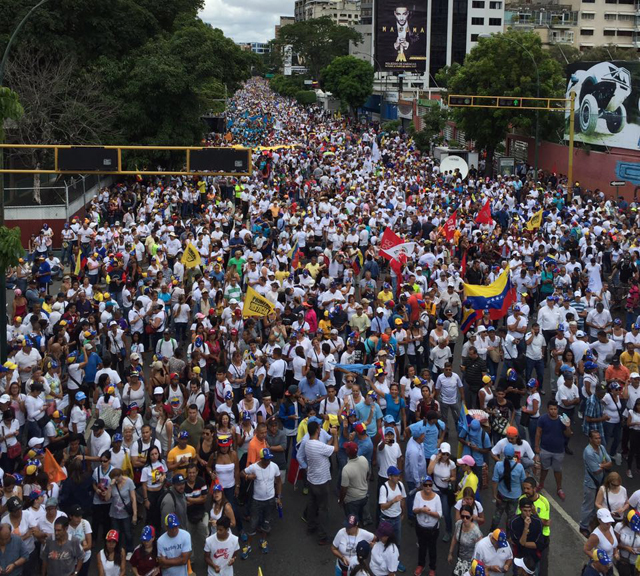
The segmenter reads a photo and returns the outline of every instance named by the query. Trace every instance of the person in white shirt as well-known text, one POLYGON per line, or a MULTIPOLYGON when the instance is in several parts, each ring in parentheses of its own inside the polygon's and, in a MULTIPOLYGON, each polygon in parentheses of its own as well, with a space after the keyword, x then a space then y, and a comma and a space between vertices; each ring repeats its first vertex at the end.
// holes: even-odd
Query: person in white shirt
POLYGON ((247 559, 250 549, 251 537, 260 532, 261 538, 260 545, 263 553, 269 552, 268 544, 266 539, 270 531, 270 526, 273 510, 277 505, 281 505, 282 481, 279 467, 272 462, 273 454, 269 448, 263 448, 260 452, 260 460, 244 469, 241 474, 245 479, 254 481, 253 501, 251 507, 251 517, 249 525, 246 529, 248 539, 242 550, 242 558, 247 559))
POLYGON ((305 456, 307 464, 307 480, 309 484, 309 501, 304 512, 303 517, 307 523, 309 532, 317 531, 318 542, 324 544, 328 542, 325 526, 327 521, 323 516, 328 509, 329 487, 331 479, 330 460, 331 456, 338 451, 338 427, 330 427, 331 437, 330 443, 326 444, 319 440, 321 428, 318 422, 310 421, 308 425, 308 432, 309 438, 305 447, 305 456))
POLYGON ((487 571, 487 576, 500 576, 509 572, 513 561, 513 554, 505 532, 497 528, 486 537, 477 542, 472 558, 483 562, 487 571))
POLYGON ((230 528, 231 522, 228 516, 222 515, 216 522, 216 528, 214 533, 206 539, 204 547, 205 556, 204 554, 205 561, 208 567, 207 572, 208 576, 233 576, 233 565, 240 549, 238 537, 231 533, 230 528))
POLYGON ((540 332, 541 327, 538 323, 534 323, 530 332, 525 335, 526 351, 526 379, 528 380, 535 369, 539 384, 542 385, 545 370, 544 361, 546 350, 546 342, 544 337, 540 332))

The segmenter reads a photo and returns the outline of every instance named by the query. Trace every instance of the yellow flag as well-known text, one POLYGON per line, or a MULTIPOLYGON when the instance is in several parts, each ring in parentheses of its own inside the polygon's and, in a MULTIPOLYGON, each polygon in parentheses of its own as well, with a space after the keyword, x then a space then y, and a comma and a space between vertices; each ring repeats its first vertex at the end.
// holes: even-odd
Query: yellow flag
POLYGON ((530 231, 540 227, 542 223, 542 216, 543 212, 542 209, 533 215, 533 217, 526 223, 526 229, 530 231))
POLYGON ((201 258, 199 253, 195 246, 191 243, 188 244, 181 259, 182 264, 184 264, 186 268, 192 268, 198 266, 201 262, 201 258))
POLYGON ((81 267, 82 257, 82 252, 79 248, 76 261, 75 272, 75 276, 79 276, 82 266, 81 267))
POLYGON ((275 307, 271 302, 259 294, 252 288, 248 286, 246 296, 244 301, 243 312, 243 317, 263 317, 275 312, 275 307))
POLYGON ((130 457, 129 452, 126 452, 123 460, 122 469, 123 474, 128 477, 132 479, 134 478, 134 473, 130 457))

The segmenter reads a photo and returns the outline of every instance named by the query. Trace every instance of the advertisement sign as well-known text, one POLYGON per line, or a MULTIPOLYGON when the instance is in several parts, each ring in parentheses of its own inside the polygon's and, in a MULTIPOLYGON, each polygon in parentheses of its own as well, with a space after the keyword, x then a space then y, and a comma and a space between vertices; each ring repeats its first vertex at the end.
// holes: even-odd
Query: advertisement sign
MULTIPOLYGON (((638 150, 640 149, 640 62, 630 61, 612 61, 610 62, 577 62, 567 66, 568 79, 567 84, 566 97, 570 98, 571 92, 575 92, 575 140, 589 144, 638 150)), ((569 139, 569 112, 567 111, 565 120, 565 139, 569 139)))
POLYGON ((375 57, 379 68, 389 71, 399 71, 424 72, 426 65, 427 2, 419 2, 400 0, 377 0, 376 5, 375 46, 375 57))
POLYGON ((292 73, 293 45, 285 45, 283 48, 283 59, 284 75, 289 77, 292 73))

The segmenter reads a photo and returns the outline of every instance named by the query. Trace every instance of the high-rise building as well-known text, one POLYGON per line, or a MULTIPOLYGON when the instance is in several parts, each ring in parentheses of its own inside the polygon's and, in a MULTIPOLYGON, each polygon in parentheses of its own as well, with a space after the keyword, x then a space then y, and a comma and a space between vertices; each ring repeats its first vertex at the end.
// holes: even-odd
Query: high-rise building
POLYGON ((336 24, 348 26, 353 26, 360 23, 361 9, 361 4, 360 0, 296 0, 294 12, 296 21, 304 21, 317 18, 328 17, 336 24))
POLYGON ((275 39, 278 39, 280 33, 280 29, 284 26, 295 23, 295 21, 296 21, 294 16, 280 16, 279 24, 275 24, 275 39))

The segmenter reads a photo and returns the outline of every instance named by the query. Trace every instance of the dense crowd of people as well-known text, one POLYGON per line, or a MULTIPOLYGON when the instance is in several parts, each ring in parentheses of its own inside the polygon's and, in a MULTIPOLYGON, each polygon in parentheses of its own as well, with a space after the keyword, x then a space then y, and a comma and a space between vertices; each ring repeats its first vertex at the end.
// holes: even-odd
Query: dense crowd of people
POLYGON ((540 173, 488 178, 472 166, 468 176, 444 172, 406 136, 277 97, 262 80, 252 80, 234 96, 229 113, 233 144, 256 143, 253 174, 245 177, 162 178, 118 183, 99 192, 81 216, 66 224, 59 239, 46 223, 8 279, 14 288, 8 330, 9 358, 0 369, 0 478, 1 482, 0 573, 15 576, 39 569, 43 575, 187 576, 200 561, 211 575, 232 576, 236 560, 269 553, 274 519, 286 509, 285 484, 293 484, 307 496, 303 514, 292 513, 275 529, 296 532, 304 525, 309 536, 334 554, 336 576, 394 576, 409 564, 415 576, 434 576, 442 549, 455 576, 547 574, 552 516, 545 490, 564 501, 563 462, 566 456, 585 460, 581 518, 587 574, 640 574, 640 491, 629 495, 621 482, 640 468, 640 305, 637 206, 540 173), (488 287, 507 274, 511 290, 477 310, 465 294, 464 284, 488 287), (412 249, 408 258, 391 258, 383 239, 389 229, 412 249), (327 520, 329 502, 335 495, 344 514, 344 527, 332 535, 327 520), (583 454, 573 454, 571 436, 584 433, 590 441, 583 454), (404 530, 415 532, 416 550, 401 547, 404 530), (491 218, 475 221, 488 201, 491 218), (489 519, 483 513, 490 500, 494 511, 489 519), (457 218, 450 234, 446 222, 457 218))

